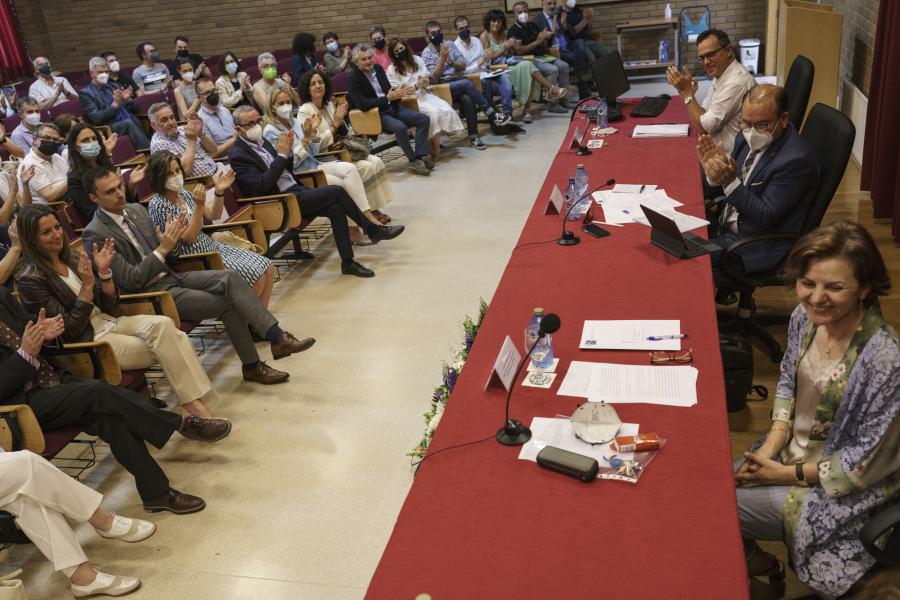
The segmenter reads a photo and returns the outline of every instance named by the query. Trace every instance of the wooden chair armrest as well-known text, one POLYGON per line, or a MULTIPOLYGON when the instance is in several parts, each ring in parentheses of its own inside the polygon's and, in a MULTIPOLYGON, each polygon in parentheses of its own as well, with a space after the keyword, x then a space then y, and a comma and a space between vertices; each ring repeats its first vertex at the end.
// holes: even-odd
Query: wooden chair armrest
POLYGON ((376 107, 368 111, 361 111, 357 109, 349 111, 348 115, 354 132, 360 135, 374 136, 376 137, 381 134, 383 130, 380 118, 380 111, 376 107))
POLYGON ((534 62, 535 58, 535 55, 521 55, 521 58, 526 61, 534 62))
MULTIPOLYGON (((452 106, 453 102, 449 84, 434 84, 428 86, 428 90, 430 91, 444 100, 452 106)), ((475 77, 478 82, 476 88, 480 90, 480 77, 475 73, 475 77)), ((466 77, 469 78, 468 74, 466 77)))
POLYGON ((178 256, 174 268, 177 272, 185 272, 201 270, 224 270, 225 268, 221 255, 217 252, 206 252, 204 253, 196 253, 178 256))
POLYGON ((324 172, 320 170, 309 170, 311 171, 306 171, 295 174, 298 180, 305 186, 311 188, 316 188, 328 185, 326 176, 324 172))
POLYGON ((78 237, 69 241, 69 246, 71 250, 80 252, 84 251, 83 242, 83 238, 78 237))
POLYGON ((300 207, 296 197, 291 193, 245 198, 236 198, 239 205, 254 205, 254 218, 260 221, 267 232, 278 231, 285 231, 286 229, 299 226, 301 219, 300 207))
MULTIPOLYGON (((481 80, 479 73, 471 73, 464 76, 471 81, 474 87, 480 92, 482 91, 481 80)), ((449 87, 448 85, 447 94, 449 97, 449 87)), ((448 102, 452 103, 452 97, 448 102)))
POLYGON ((235 235, 243 238, 261 247, 264 255, 268 249, 268 245, 262 225, 258 220, 253 219, 251 220, 233 220, 223 223, 203 226, 203 230, 211 234, 217 231, 233 231, 235 235))
POLYGON ((497 71, 506 70, 508 69, 508 65, 504 63, 499 63, 501 64, 493 64, 489 65, 488 69, 491 71, 497 71))
POLYGON ((126 168, 139 166, 148 162, 148 154, 143 154, 139 152, 139 153, 132 157, 116 164, 117 167, 126 168))
POLYGON ((67 206, 67 202, 63 200, 64 201, 59 201, 47 202, 46 205, 55 211, 61 209, 65 210, 66 206, 67 206))
POLYGON ((120 295, 118 303, 118 311, 120 315, 160 315, 167 316, 173 320, 176 326, 180 328, 180 318, 173 297, 169 291, 150 292, 120 295))
POLYGON ((121 381, 121 370, 112 347, 105 341, 94 341, 66 344, 60 349, 47 350, 47 354, 52 358, 54 363, 78 377, 86 379, 100 379, 112 385, 118 385, 121 381))
MULTIPOLYGON (((13 405, 6 405, 0 406, 0 414, 7 413, 17 413, 17 422, 23 438, 23 445, 22 449, 26 449, 38 454, 43 454, 45 447, 45 443, 43 432, 31 407, 25 404, 17 404, 13 405)), ((0 447, 7 451, 13 451, 12 442, 12 433, 9 432, 10 443, 8 448, 5 444, 0 444, 0 447)), ((4 425, 0 423, 0 429, 4 425)))
POLYGON ((345 148, 337 150, 331 150, 318 153, 316 156, 317 159, 320 159, 333 157, 337 160, 347 162, 351 162, 349 151, 345 148))
POLYGON ((407 108, 414 111, 419 112, 419 108, 417 98, 417 96, 413 95, 411 96, 404 96, 401 100, 401 105, 405 108, 407 108))

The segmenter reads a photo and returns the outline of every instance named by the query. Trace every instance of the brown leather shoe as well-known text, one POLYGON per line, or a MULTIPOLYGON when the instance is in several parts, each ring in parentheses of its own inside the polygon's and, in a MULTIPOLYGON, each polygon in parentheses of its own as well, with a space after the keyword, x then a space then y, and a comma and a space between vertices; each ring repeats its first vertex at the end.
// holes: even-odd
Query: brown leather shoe
POLYGON ((206 419, 195 416, 188 416, 184 418, 183 423, 179 431, 183 436, 189 439, 208 442, 215 442, 221 440, 229 434, 232 428, 232 423, 225 419, 206 419))
POLYGON ((284 336, 280 342, 271 344, 271 350, 274 360, 281 359, 294 353, 298 353, 307 350, 315 344, 316 340, 313 338, 308 338, 299 340, 289 333, 285 331, 284 336))
POLYGON ((198 497, 180 492, 170 487, 166 494, 158 498, 143 503, 144 510, 148 512, 158 512, 167 511, 177 514, 186 514, 198 512, 204 509, 206 505, 204 500, 198 497))
POLYGON ((243 379, 246 381, 252 381, 268 385, 282 383, 288 380, 289 374, 272 368, 262 361, 259 361, 253 369, 242 368, 243 379))

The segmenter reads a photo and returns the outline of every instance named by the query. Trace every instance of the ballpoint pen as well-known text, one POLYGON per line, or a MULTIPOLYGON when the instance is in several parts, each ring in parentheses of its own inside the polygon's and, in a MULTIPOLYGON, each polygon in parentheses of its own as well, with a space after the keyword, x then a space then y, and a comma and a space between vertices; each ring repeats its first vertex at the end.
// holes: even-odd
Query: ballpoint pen
POLYGON ((646 339, 649 341, 657 341, 679 339, 683 339, 687 337, 687 334, 673 334, 669 335, 653 336, 648 336, 646 339))
POLYGON ((646 186, 647 185, 641 185, 639 192, 639 194, 643 192, 646 186))

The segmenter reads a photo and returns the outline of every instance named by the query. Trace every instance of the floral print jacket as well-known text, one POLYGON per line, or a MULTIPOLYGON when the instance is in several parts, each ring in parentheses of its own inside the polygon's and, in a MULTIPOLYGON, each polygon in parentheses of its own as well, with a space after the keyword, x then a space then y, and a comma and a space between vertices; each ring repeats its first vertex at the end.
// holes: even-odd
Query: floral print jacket
MULTIPOLYGON (((818 465, 820 482, 810 487, 792 487, 783 509, 783 523, 795 570, 802 581, 827 599, 843 594, 876 563, 859 540, 859 532, 872 512, 900 496, 900 344, 897 333, 884 319, 877 303, 867 310, 844 357, 831 375, 817 407, 809 439, 824 442, 822 457, 818 465)), ((808 319, 801 305, 793 311, 772 417, 793 425, 797 365, 813 339, 817 328, 808 319)))

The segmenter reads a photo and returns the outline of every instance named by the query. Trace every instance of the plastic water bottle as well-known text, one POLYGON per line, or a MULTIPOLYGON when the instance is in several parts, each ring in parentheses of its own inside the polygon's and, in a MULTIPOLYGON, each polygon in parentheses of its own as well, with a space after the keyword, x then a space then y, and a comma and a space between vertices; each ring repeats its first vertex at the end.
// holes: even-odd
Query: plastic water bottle
POLYGON ((579 197, 587 191, 588 187, 588 175, 583 164, 578 164, 575 175, 576 190, 579 197))
POLYGON ((660 41, 659 46, 659 50, 658 57, 659 63, 664 64, 669 62, 669 39, 665 39, 660 41))
POLYGON ((664 12, 664 17, 667 21, 668 20, 672 19, 672 10, 671 3, 667 3, 664 12))
POLYGON ((570 177, 568 183, 565 194, 565 204, 564 209, 568 215, 568 219, 572 221, 581 220, 578 211, 574 210, 569 211, 580 196, 577 191, 576 178, 574 177, 570 177))
POLYGON ((608 105, 606 99, 601 96, 599 100, 598 113, 598 125, 600 129, 604 129, 608 127, 608 105))
POLYGON ((526 351, 531 350, 532 346, 535 346, 532 355, 532 362, 535 367, 541 369, 546 369, 553 363, 553 355, 552 340, 550 334, 546 334, 545 337, 539 340, 539 327, 544 314, 543 308, 538 307, 533 310, 533 313, 526 330, 526 351))

